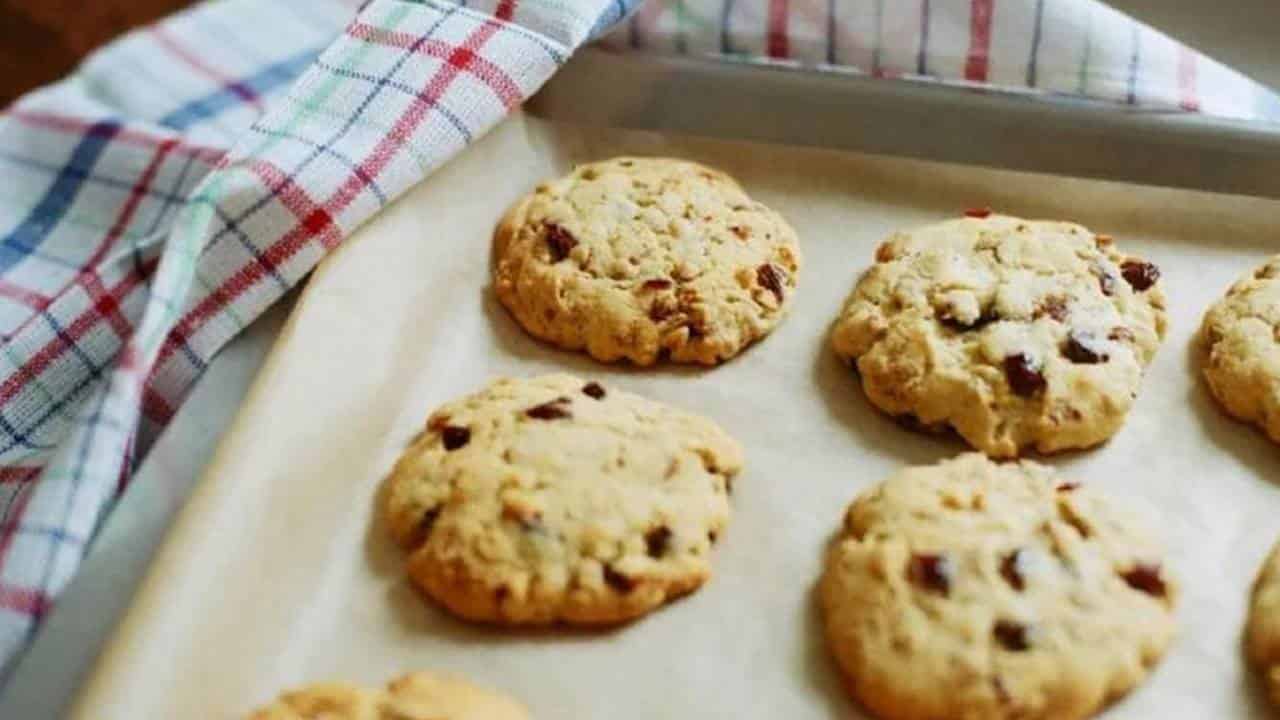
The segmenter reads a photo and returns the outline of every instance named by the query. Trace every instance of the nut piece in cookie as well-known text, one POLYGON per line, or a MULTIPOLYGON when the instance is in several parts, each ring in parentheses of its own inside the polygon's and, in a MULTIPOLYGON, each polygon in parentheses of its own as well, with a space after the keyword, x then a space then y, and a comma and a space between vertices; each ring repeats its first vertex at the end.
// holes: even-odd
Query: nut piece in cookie
POLYGON ((394 680, 384 689, 367 688, 340 683, 318 684, 287 692, 274 702, 250 715, 249 720, 528 720, 529 714, 521 705, 496 693, 476 686, 460 678, 417 671, 394 680))
POLYGON ((406 449, 387 480, 382 509, 394 538, 408 551, 408 574, 425 593, 456 615, 470 620, 510 625, 564 623, 579 624, 616 623, 637 617, 699 587, 710 576, 711 546, 727 527, 732 479, 743 466, 740 446, 711 421, 600 383, 561 374, 521 380, 499 379, 477 393, 445 404, 432 414, 423 433, 406 449))
POLYGON ((1205 314, 1200 334, 1200 342, 1203 352, 1202 371, 1212 395, 1231 416, 1259 427, 1275 442, 1280 442, 1280 341, 1280 270, 1280 256, 1276 256, 1236 283, 1205 314))
MULTIPOLYGON (((829 549, 819 593, 827 642, 855 697, 876 716, 888 720, 1036 720, 1088 718, 1139 684, 1166 651, 1174 636, 1178 585, 1167 566, 1165 552, 1136 519, 1085 484, 1062 482, 1050 468, 1029 462, 997 464, 976 452, 934 466, 906 468, 857 497, 847 510, 841 530, 829 549)), ((1268 649, 1271 663, 1280 659, 1279 633, 1268 649)))
POLYGON ((525 330, 535 337, 569 350, 583 350, 603 363, 626 359, 638 365, 651 365, 664 356, 675 362, 713 365, 726 360, 769 333, 787 313, 795 296, 801 257, 795 232, 779 214, 754 200, 728 175, 695 163, 675 159, 624 157, 580 166, 563 178, 545 183, 516 204, 500 222, 495 235, 494 288, 499 299, 525 330))
POLYGON ((1150 262, 1121 253, 1109 236, 1096 235, 1073 223, 1029 220, 982 212, 889 237, 877 250, 874 264, 860 279, 832 329, 831 342, 837 355, 856 369, 870 402, 893 417, 911 416, 921 428, 954 428, 970 445, 993 457, 1012 458, 1030 448, 1045 453, 1097 445, 1117 432, 1136 397, 1144 374, 1164 335, 1167 322, 1159 269, 1150 262))

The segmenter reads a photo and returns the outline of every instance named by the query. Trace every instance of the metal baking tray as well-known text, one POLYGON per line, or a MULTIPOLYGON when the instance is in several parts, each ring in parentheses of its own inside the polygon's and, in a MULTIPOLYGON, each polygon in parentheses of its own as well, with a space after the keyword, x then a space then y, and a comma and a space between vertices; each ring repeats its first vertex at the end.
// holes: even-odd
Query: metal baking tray
MULTIPOLYGON (((982 93, 955 87, 894 82, 841 74, 827 74, 690 59, 621 56, 589 48, 569 63, 529 105, 535 115, 572 122, 788 144, 828 147, 1029 171, 1267 197, 1280 198, 1280 128, 1183 114, 1128 111, 1097 103, 1047 102, 1044 98, 982 93)), ((108 520, 82 568, 0 694, 0 718, 60 717, 103 641, 127 604, 166 528, 243 397, 289 308, 282 304, 224 351, 167 431, 108 520)))

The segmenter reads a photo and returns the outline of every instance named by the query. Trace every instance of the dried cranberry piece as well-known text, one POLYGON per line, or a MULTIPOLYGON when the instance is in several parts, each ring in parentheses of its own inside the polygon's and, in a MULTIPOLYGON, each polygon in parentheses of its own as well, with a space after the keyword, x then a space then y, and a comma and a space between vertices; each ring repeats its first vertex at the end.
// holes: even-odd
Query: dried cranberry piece
POLYGON ((1081 332, 1071 332, 1060 349, 1064 357, 1077 364, 1094 364, 1108 362, 1109 356, 1105 352, 1092 346, 1096 341, 1092 334, 1081 332))
POLYGON ((784 289, 782 276, 772 263, 766 263, 759 266, 757 270, 757 280, 760 285, 774 294, 780 304, 784 300, 784 289))
POLYGON ((570 411, 565 407, 571 400, 566 397, 561 397, 527 409, 525 413, 528 417, 543 420, 552 420, 572 417, 570 411))
POLYGON ((1011 388, 1015 394, 1024 397, 1030 397, 1045 389, 1047 382, 1045 378, 1038 368, 1034 366, 1031 357, 1025 353, 1016 353, 1006 357, 1003 362, 1004 371, 1011 388))
POLYGON ((441 435, 444 448, 448 451, 452 451, 460 448, 468 444, 471 436, 471 431, 467 427, 450 425, 444 427, 441 431, 441 435))
POLYGON ((1132 331, 1126 327, 1118 326, 1111 329, 1107 336, 1109 340, 1120 342, 1133 342, 1135 337, 1132 331))
POLYGON ((645 281, 642 285, 643 288, 649 290, 658 290, 670 288, 673 284, 671 280, 664 278, 653 278, 645 281))
POLYGON ((605 389, 599 383, 592 381, 583 386, 582 391, 585 394, 594 399, 599 400, 603 399, 606 395, 605 389))
POLYGON ((946 555, 932 554, 914 554, 911 559, 908 572, 909 579, 917 585, 926 590, 946 596, 949 592, 953 569, 951 560, 946 555))
POLYGON ((606 564, 603 569, 603 576, 606 583, 611 587, 620 592, 625 593, 629 592, 635 587, 636 583, 633 579, 617 571, 610 565, 606 564))
POLYGON ((666 553, 673 532, 666 526, 658 526, 648 531, 645 535, 646 548, 649 556, 655 558, 660 558, 666 553))
POLYGON ((1124 278, 1135 291, 1141 292, 1147 290, 1157 282, 1161 274, 1157 266, 1148 262, 1133 260, 1128 260, 1121 264, 1121 271, 1124 278))
POLYGON ((993 634, 1003 647, 1009 651, 1020 652, 1028 650, 1030 646, 1030 629, 1024 624, 1006 620, 998 620, 993 627, 993 634))
POLYGON ((1123 580, 1133 589, 1158 597, 1165 597, 1167 589, 1166 585, 1160 573, 1161 567, 1157 564, 1140 564, 1120 574, 1123 580))
POLYGON ((1021 571, 1020 565, 1024 556, 1025 550, 1021 549, 1017 549, 1005 556, 1001 561, 1000 572, 1002 576, 1015 590, 1022 591, 1025 587, 1025 581, 1021 571))
POLYGON ((971 208, 964 211, 964 216, 972 218, 983 219, 988 217, 992 214, 992 210, 988 207, 984 207, 980 208, 971 208))
POLYGON ((575 237, 567 230, 555 223, 546 223, 546 241, 550 250, 553 263, 564 260, 578 243, 575 237))

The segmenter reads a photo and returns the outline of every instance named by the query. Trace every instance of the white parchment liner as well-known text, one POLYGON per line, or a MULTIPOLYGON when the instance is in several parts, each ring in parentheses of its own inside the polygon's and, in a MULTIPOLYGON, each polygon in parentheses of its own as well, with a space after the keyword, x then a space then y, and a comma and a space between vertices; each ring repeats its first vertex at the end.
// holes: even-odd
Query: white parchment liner
POLYGON ((186 506, 77 703, 76 718, 237 718, 286 687, 330 677, 377 684, 406 669, 440 667, 520 697, 541 718, 857 718, 822 643, 813 591, 826 543, 851 497, 904 463, 928 463, 963 451, 961 444, 910 433, 877 414, 825 345, 828 325, 879 241, 895 229, 936 221, 977 205, 1024 216, 1074 220, 1115 236, 1120 248, 1148 256, 1163 268, 1172 327, 1123 431, 1101 449, 1049 459, 1067 476, 1099 485, 1144 510, 1165 537, 1184 587, 1180 639, 1149 681, 1108 713, 1107 718, 1237 718, 1263 713, 1238 650, 1247 594, 1258 563, 1280 532, 1280 484, 1275 447, 1259 434, 1220 415, 1194 373, 1189 343, 1205 307, 1240 274, 1280 248, 1280 203, 840 153, 569 127, 515 116, 364 228, 318 269, 207 474, 186 506), (715 551, 713 580, 696 594, 631 625, 608 632, 507 632, 464 625, 420 598, 405 581, 401 556, 375 518, 374 493, 393 460, 433 407, 503 374, 521 375, 568 370, 712 416, 743 442, 748 468, 735 484, 734 519, 715 551), (799 232, 806 260, 793 313, 769 339, 715 370, 608 368, 530 340, 498 305, 489 288, 490 235, 500 212, 538 181, 580 162, 624 153, 665 154, 703 160, 735 174, 752 194, 785 214, 799 232))

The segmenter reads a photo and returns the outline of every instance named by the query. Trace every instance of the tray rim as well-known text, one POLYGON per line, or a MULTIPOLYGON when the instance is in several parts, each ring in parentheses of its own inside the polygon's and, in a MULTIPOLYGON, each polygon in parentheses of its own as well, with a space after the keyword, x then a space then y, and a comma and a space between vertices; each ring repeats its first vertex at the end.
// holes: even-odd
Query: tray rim
POLYGON ((954 84, 885 80, 848 72, 816 72, 798 68, 683 56, 621 54, 602 46, 581 50, 533 99, 527 108, 536 116, 570 122, 797 145, 806 145, 1006 169, 1280 199, 1280 124, 1230 119, 1193 113, 1128 108, 1099 101, 1062 101, 1052 95, 976 90, 954 84), (1093 158, 1054 150, 1068 144, 1091 141, 1107 143, 1109 153, 1093 158))

